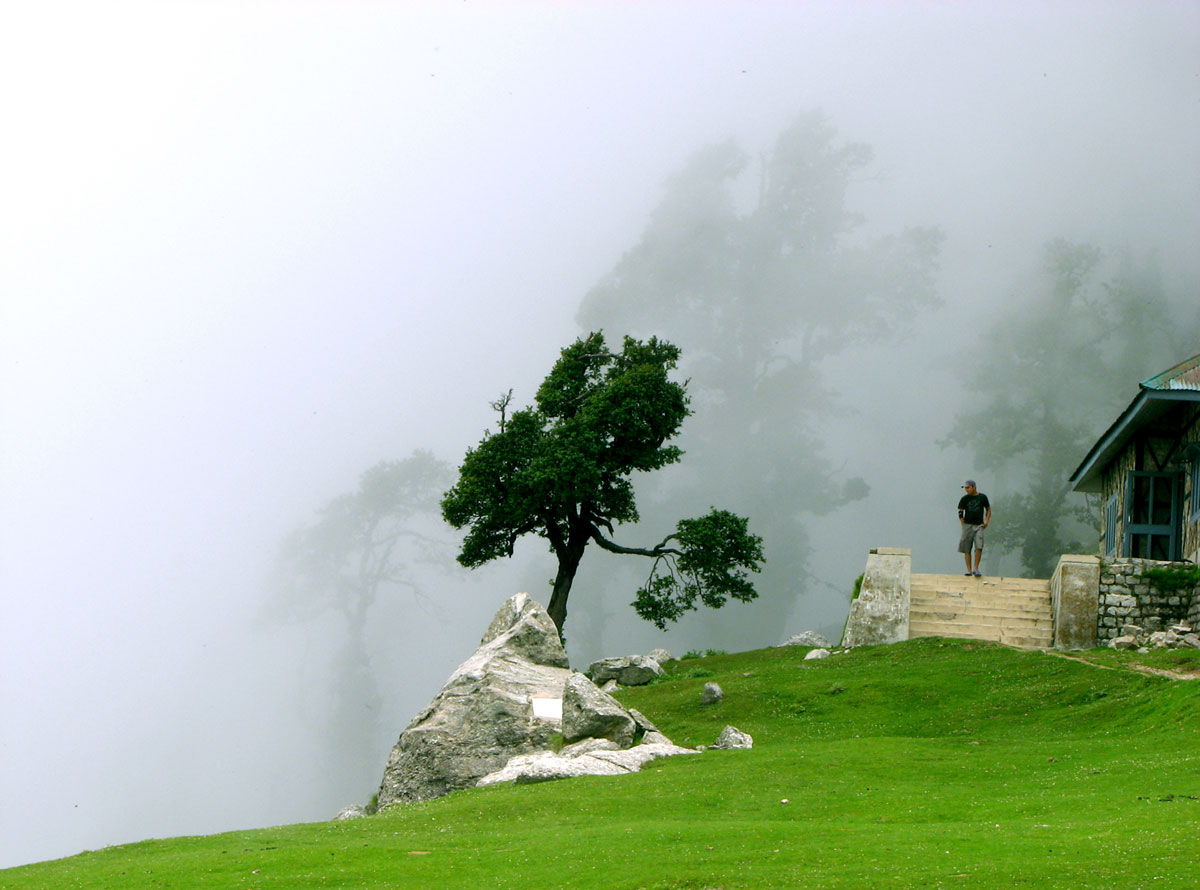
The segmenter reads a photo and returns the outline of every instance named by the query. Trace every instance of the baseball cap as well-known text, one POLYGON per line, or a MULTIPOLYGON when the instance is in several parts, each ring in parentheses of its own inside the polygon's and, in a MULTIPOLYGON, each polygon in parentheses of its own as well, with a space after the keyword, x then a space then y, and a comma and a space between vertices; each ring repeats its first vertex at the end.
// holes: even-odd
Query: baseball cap
POLYGON ((972 487, 976 486, 976 482, 972 479, 968 479, 962 487, 964 488, 968 487, 972 487))

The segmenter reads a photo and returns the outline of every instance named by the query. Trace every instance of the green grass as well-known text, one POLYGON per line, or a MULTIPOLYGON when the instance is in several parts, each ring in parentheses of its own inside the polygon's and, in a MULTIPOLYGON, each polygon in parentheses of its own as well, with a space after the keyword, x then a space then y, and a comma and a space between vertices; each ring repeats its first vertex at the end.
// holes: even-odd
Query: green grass
POLYGON ((985 644, 923 639, 805 662, 798 646, 706 657, 703 666, 727 693, 718 705, 700 704, 704 677, 687 676, 693 665, 673 665, 680 675, 620 694, 680 744, 710 744, 728 722, 754 735, 753 751, 714 751, 652 763, 638 775, 472 790, 363 819, 134 844, 0 872, 0 888, 235 888, 580 888, 682 890, 753 888, 1191 888, 1197 886, 1200 827, 1200 682, 1173 681, 985 644))

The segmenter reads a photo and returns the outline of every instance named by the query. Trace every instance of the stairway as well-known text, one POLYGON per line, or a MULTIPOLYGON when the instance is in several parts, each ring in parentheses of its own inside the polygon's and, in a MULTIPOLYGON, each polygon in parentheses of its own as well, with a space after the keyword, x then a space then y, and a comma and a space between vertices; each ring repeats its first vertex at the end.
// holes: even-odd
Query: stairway
POLYGON ((909 637, 935 636, 987 640, 1025 649, 1049 649, 1053 643, 1053 624, 1050 601, 1049 582, 1045 580, 998 577, 969 577, 961 575, 912 574, 911 584, 909 637))

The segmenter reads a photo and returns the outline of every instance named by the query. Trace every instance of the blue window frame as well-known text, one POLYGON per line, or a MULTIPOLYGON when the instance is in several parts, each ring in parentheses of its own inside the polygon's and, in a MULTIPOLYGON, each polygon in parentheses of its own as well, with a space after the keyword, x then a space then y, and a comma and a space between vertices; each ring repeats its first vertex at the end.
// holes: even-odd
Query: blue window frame
POLYGON ((1104 541, 1105 555, 1114 557, 1117 547, 1117 526, 1119 510, 1119 498, 1115 493, 1107 500, 1105 511, 1105 537, 1104 541))
POLYGON ((1182 475, 1177 472, 1132 471, 1127 475, 1124 556, 1166 561, 1179 559, 1180 531, 1180 519, 1182 511, 1182 475))
POLYGON ((1190 495, 1190 514, 1189 518, 1193 521, 1200 519, 1200 455, 1196 455, 1193 459, 1191 464, 1190 481, 1191 488, 1190 495))

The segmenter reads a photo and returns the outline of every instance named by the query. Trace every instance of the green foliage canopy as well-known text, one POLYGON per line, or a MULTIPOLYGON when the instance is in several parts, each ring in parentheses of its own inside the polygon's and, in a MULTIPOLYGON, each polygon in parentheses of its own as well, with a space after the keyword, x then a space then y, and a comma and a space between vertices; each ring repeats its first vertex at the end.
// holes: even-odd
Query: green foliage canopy
POLYGON ((611 552, 652 558, 651 575, 633 603, 639 615, 661 627, 700 603, 717 609, 730 597, 748 602, 757 596, 747 572, 758 572, 763 555, 761 539, 749 532, 746 519, 715 509, 705 517, 681 520, 673 533, 651 548, 622 547, 610 538, 616 524, 636 522, 639 517, 631 476, 634 471, 649 472, 677 462, 683 453, 670 442, 689 413, 686 384, 670 379, 681 355, 678 347, 654 337, 642 342, 626 336, 621 352, 609 350, 602 333, 592 333, 566 348, 536 393, 535 405, 507 414, 511 393, 492 404, 500 414, 499 432, 486 432, 480 444, 466 453, 457 483, 441 499, 443 516, 454 528, 467 529, 458 562, 475 568, 499 557, 511 556, 518 539, 531 533, 546 539, 559 564, 548 612, 562 631, 571 584, 589 542, 611 552))

